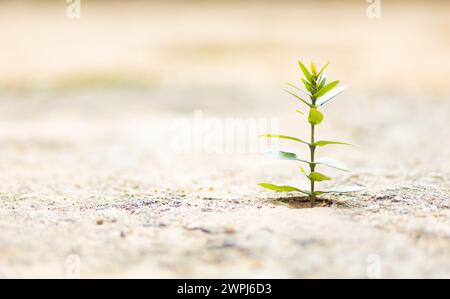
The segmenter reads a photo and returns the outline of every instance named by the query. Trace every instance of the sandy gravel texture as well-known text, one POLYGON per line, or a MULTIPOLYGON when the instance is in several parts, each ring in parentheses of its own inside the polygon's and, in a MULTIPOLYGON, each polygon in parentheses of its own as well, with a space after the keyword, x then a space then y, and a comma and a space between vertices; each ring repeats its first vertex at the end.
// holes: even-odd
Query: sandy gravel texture
MULTIPOLYGON (((322 278, 335 277, 368 278, 450 278, 450 135, 448 77, 449 73, 448 4, 442 1, 426 5, 402 3, 384 6, 384 19, 375 24, 365 16, 366 2, 342 7, 333 1, 316 33, 326 33, 333 24, 342 30, 330 40, 316 34, 284 29, 303 27, 313 15, 323 11, 323 6, 288 2, 274 8, 266 5, 243 6, 238 12, 234 6, 187 7, 191 17, 181 24, 171 22, 180 14, 179 7, 160 5, 147 10, 136 4, 125 11, 117 3, 107 9, 86 4, 85 14, 77 26, 58 16, 59 6, 19 7, 7 1, 0 4, 0 31, 3 54, 0 58, 0 192, 0 277, 69 277, 322 278), (295 163, 270 159, 256 152, 265 150, 223 153, 230 140, 212 139, 213 151, 182 152, 173 141, 180 137, 179 119, 193 120, 195 110, 201 110, 205 119, 277 120, 280 132, 303 137, 310 133, 304 119, 293 111, 301 106, 281 90, 285 81, 294 81, 298 73, 294 62, 300 51, 310 58, 333 57, 334 64, 329 73, 351 86, 348 91, 324 108, 325 120, 316 133, 322 138, 349 141, 358 146, 320 148, 319 155, 332 156, 345 162, 353 172, 341 173, 322 168, 334 178, 323 187, 357 184, 366 187, 361 193, 324 196, 334 202, 331 206, 303 209, 255 185, 262 181, 299 185, 306 184, 295 163), (17 41, 15 35, 34 27, 30 40, 17 41), (31 53, 27 44, 44 37, 31 53), (52 32, 62 27, 71 31, 72 43, 65 32, 52 32), (111 36, 102 32, 115 32, 121 43, 111 36), (29 18, 12 18, 14 12, 29 18), (117 18, 121 13, 135 18, 117 18), (221 10, 223 19, 213 18, 221 10), (387 67, 402 73, 399 77, 387 67)), ((280 148, 306 155, 308 149, 288 141, 280 143, 280 148)), ((256 134, 250 130, 246 139, 235 144, 245 148, 257 142, 256 134)))
MULTIPOLYGON (((416 108, 399 110, 390 118, 378 118, 387 109, 374 98, 364 101, 371 109, 330 105, 329 121, 323 125, 324 137, 346 132, 345 140, 352 140, 360 146, 346 149, 323 149, 328 155, 332 154, 354 168, 350 174, 333 174, 336 179, 332 184, 361 184, 367 189, 359 194, 327 197, 335 201, 332 206, 312 209, 295 209, 290 205, 275 201, 276 195, 259 189, 255 184, 266 179, 278 183, 304 184, 296 165, 252 154, 178 154, 170 145, 175 132, 171 129, 175 117, 162 111, 153 115, 133 93, 125 96, 140 109, 118 112, 105 108, 103 118, 91 112, 108 105, 106 100, 96 99, 90 108, 77 117, 63 114, 75 107, 85 109, 83 98, 79 96, 66 97, 62 105, 50 105, 49 100, 21 102, 22 111, 32 111, 37 107, 47 106, 50 117, 24 117, 18 122, 4 115, 1 127, 1 149, 0 268, 2 277, 64 277, 70 274, 74 257, 81 277, 366 277, 373 274, 373 257, 381 264, 378 274, 384 277, 450 277, 450 265, 448 254, 450 246, 449 151, 447 133, 436 127, 448 127, 448 120, 444 116, 430 119, 425 123, 398 123, 402 120, 427 118, 426 102, 415 98, 416 108), (429 143, 430 130, 434 137, 439 143, 429 143), (348 120, 345 113, 358 116, 348 120), (364 114, 366 123, 357 122, 364 114)), ((304 125, 293 112, 281 120, 280 130, 304 125)), ((282 148, 295 149, 296 145, 285 143, 282 148)), ((445 112, 446 107, 441 105, 438 110, 445 112)), ((16 101, 9 101, 8 106, 16 105, 16 101)), ((307 133, 306 126, 299 133, 307 133)))

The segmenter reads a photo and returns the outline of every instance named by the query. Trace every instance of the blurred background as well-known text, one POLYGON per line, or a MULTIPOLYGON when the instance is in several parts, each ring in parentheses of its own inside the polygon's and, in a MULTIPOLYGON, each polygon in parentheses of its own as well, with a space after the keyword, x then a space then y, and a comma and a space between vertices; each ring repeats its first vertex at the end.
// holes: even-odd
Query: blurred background
POLYGON ((380 18, 374 18, 367 12, 371 4, 363 0, 347 1, 194 1, 81 1, 80 18, 72 18, 66 14, 71 4, 64 1, 0 1, 2 52, 0 63, 1 86, 4 92, 63 91, 91 88, 145 88, 150 90, 160 88, 233 88, 250 89, 270 85, 277 88, 298 75, 295 63, 298 58, 322 63, 332 60, 332 75, 338 75, 345 82, 350 82, 353 90, 402 94, 420 92, 433 96, 447 94, 446 79, 449 67, 448 52, 449 11, 447 1, 388 1, 381 3, 380 18))
MULTIPOLYGON (((201 112, 204 118, 234 118, 259 120, 276 119, 281 133, 304 137, 309 135, 309 127, 294 111, 302 106, 283 91, 287 82, 299 83, 300 74, 296 60, 313 61, 320 67, 329 61, 328 76, 331 80, 338 79, 350 88, 324 107, 325 120, 317 133, 321 139, 349 141, 359 146, 351 148, 324 148, 322 152, 346 162, 354 172, 337 176, 335 183, 361 184, 374 196, 400 190, 421 190, 420 196, 413 192, 410 198, 425 198, 448 206, 448 181, 450 177, 450 88, 450 2, 446 1, 271 1, 105 1, 81 0, 80 9, 65 1, 15 1, 1 0, 0 5, 0 181, 0 190, 3 207, 0 225, 11 228, 0 237, 0 261, 5 252, 24 252, 38 255, 53 247, 50 240, 58 240, 57 251, 62 257, 77 249, 78 240, 84 240, 85 231, 72 231, 73 239, 41 238, 58 212, 69 204, 80 208, 69 217, 84 217, 80 210, 106 205, 151 195, 173 198, 179 195, 163 193, 168 189, 187 194, 204 192, 218 198, 262 195, 257 183, 264 180, 289 184, 300 181, 297 167, 262 157, 251 151, 238 153, 177 152, 172 139, 180 136, 174 126, 180 118, 192 119, 196 110, 201 112), (36 222, 49 205, 55 215, 45 217, 42 231, 30 230, 36 222), (28 240, 34 240, 35 250, 27 250, 28 240)), ((98 266, 105 273, 121 270, 102 261, 103 247, 90 247, 96 259, 84 261, 93 269, 98 266)), ((26 265, 6 260, 14 271, 30 273, 26 265)), ((38 261, 45 261, 44 257, 29 256, 30 263, 42 271, 38 261)), ((255 142, 257 134, 250 132, 244 144, 255 142)), ((127 263, 127 248, 115 259, 127 263)), ((296 145, 282 142, 281 147, 290 150, 296 145)), ((297 147, 300 155, 308 153, 303 147, 297 147)), ((224 148, 228 141, 221 140, 218 144, 224 148)), ((278 270, 283 274, 284 264, 278 270)))
MULTIPOLYGON (((105 150, 119 156, 103 163, 109 171, 115 162, 119 167, 135 168, 142 156, 125 159, 120 151, 128 152, 127 156, 140 155, 136 151, 158 152, 156 145, 165 145, 167 150, 174 133, 171 127, 178 116, 192 117, 194 110, 201 110, 204 117, 233 117, 274 118, 280 120, 281 132, 307 134, 307 126, 297 127, 298 116, 292 112, 298 105, 282 91, 287 82, 299 83, 297 60, 314 61, 319 65, 332 61, 328 71, 329 77, 350 86, 344 95, 326 107, 330 122, 323 125, 324 136, 350 140, 373 150, 373 159, 379 159, 378 163, 421 163, 423 155, 448 157, 448 151, 430 142, 431 136, 447 140, 450 60, 449 5, 446 1, 347 1, 115 1, 80 1, 80 6, 62 1, 0 1, 0 109, 3 151, 24 160, 21 150, 30 149, 43 143, 88 146, 100 142, 98 135, 109 136, 110 140, 102 144, 98 159, 103 159, 105 150)), ((426 168, 441 168, 442 163, 425 161, 426 168)))

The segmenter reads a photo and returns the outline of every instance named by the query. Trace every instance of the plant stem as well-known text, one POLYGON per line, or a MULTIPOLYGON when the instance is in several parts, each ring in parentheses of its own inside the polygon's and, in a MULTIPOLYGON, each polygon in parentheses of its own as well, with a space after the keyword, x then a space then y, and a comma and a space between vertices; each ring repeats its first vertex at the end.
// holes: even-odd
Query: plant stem
MULTIPOLYGON (((315 141, 315 124, 311 123, 311 132, 310 153, 310 175, 315 169, 315 156, 314 158, 316 146, 314 145, 315 141)), ((313 208, 315 204, 316 196, 314 193, 315 191, 314 180, 310 179, 310 203, 312 208, 313 208)), ((314 95, 317 91, 318 87, 316 83, 316 77, 314 80, 313 91, 314 95)), ((316 98, 312 95, 311 99, 314 109, 316 102, 316 98)))
MULTIPOLYGON (((314 160, 315 150, 316 147, 313 145, 315 141, 314 142, 315 126, 314 124, 311 124, 311 136, 310 153, 311 157, 310 155, 310 173, 314 172, 315 168, 314 160)), ((312 207, 314 206, 316 197, 314 193, 314 180, 310 179, 310 191, 311 193, 310 198, 310 202, 312 207)))

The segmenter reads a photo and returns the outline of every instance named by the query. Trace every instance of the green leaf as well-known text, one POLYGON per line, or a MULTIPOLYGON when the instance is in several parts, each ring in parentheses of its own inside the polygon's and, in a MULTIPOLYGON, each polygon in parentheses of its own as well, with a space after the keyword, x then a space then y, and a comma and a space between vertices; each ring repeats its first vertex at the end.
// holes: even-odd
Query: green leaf
POLYGON ((284 90, 295 97, 310 107, 312 107, 312 105, 308 102, 297 95, 293 93, 288 90, 284 90))
POLYGON ((320 74, 317 78, 317 84, 315 84, 319 86, 318 89, 319 91, 323 86, 324 88, 326 81, 327 83, 327 74, 325 73, 320 74))
POLYGON ((323 88, 326 82, 326 78, 320 79, 319 77, 319 90, 323 88))
POLYGON ((329 63, 329 61, 322 69, 317 76, 316 85, 318 86, 318 90, 322 89, 325 85, 326 81, 326 74, 327 73, 323 72, 326 67, 329 63))
POLYGON ((299 189, 291 186, 278 186, 273 184, 267 183, 259 183, 258 185, 267 189, 273 190, 279 192, 285 192, 300 191, 299 189))
POLYGON ((312 193, 317 196, 318 196, 323 194, 327 192, 320 191, 316 191, 312 193))
POLYGON ((308 175, 303 167, 300 167, 301 172, 309 179, 309 175, 308 175))
POLYGON ((313 92, 313 86, 308 82, 304 79, 302 78, 301 80, 303 83, 305 87, 311 95, 313 92))
POLYGON ((279 192, 294 192, 294 191, 303 193, 309 195, 310 193, 310 192, 296 188, 297 187, 287 186, 280 186, 268 183, 259 183, 258 185, 267 189, 268 189, 279 192))
POLYGON ((349 169, 341 162, 332 158, 324 157, 325 158, 321 158, 315 161, 315 164, 320 164, 324 165, 340 170, 345 171, 349 171, 349 169))
POLYGON ((316 105, 319 106, 321 106, 335 97, 344 91, 347 87, 348 86, 341 86, 336 88, 322 97, 321 99, 317 101, 316 105))
POLYGON ((294 153, 287 152, 281 151, 269 151, 265 153, 266 156, 273 157, 285 160, 294 160, 306 163, 310 164, 309 163, 309 161, 303 160, 298 158, 298 156, 294 153))
POLYGON ((311 172, 309 176, 310 180, 315 181, 320 181, 331 180, 331 178, 321 173, 317 172, 311 172))
POLYGON ((299 87, 294 84, 290 83, 287 83, 288 86, 292 87, 301 92, 308 97, 309 97, 313 96, 308 92, 310 91, 305 91, 299 87))
POLYGON ((341 187, 335 188, 332 190, 321 191, 317 191, 317 192, 326 193, 345 193, 356 192, 364 190, 366 188, 359 186, 347 186, 345 187, 341 187))
POLYGON ((304 75, 309 82, 311 82, 311 78, 312 76, 311 74, 304 64, 299 60, 298 62, 299 66, 301 69, 304 75))
POLYGON ((303 167, 300 167, 302 173, 309 179, 313 181, 318 181, 330 180, 332 179, 322 173, 316 172, 312 172, 309 174, 308 175, 303 167))
POLYGON ((330 60, 319 72, 317 75, 319 77, 330 63, 330 60))
MULTIPOLYGON (((294 153, 287 152, 281 151, 269 151, 263 154, 270 157, 278 158, 284 160, 293 160, 303 162, 309 164, 312 162, 305 160, 297 158, 299 157, 294 153)), ((325 157, 323 158, 317 159, 314 163, 314 164, 318 165, 322 164, 339 170, 345 171, 349 171, 349 169, 341 162, 331 158, 325 157)))
POLYGON ((316 92, 314 95, 315 98, 319 98, 326 94, 328 92, 335 88, 339 83, 338 79, 337 81, 334 81, 326 85, 316 92))
POLYGON ((297 108, 296 112, 302 115, 305 115, 304 112, 298 109, 297 108))
POLYGON ((267 156, 276 157, 276 158, 288 160, 296 160, 298 159, 296 154, 294 153, 287 152, 281 151, 269 151, 264 154, 267 156))
POLYGON ((297 138, 285 135, 269 134, 263 134, 265 135, 260 135, 260 137, 273 138, 287 139, 300 142, 302 143, 309 144, 309 143, 297 138))
POLYGON ((315 108, 310 108, 310 110, 308 118, 308 122, 309 122, 312 124, 317 125, 321 123, 324 117, 322 113, 315 108))
POLYGON ((343 142, 333 141, 328 141, 324 140, 322 141, 318 141, 313 144, 315 146, 322 146, 334 144, 345 145, 351 145, 353 144, 343 142))

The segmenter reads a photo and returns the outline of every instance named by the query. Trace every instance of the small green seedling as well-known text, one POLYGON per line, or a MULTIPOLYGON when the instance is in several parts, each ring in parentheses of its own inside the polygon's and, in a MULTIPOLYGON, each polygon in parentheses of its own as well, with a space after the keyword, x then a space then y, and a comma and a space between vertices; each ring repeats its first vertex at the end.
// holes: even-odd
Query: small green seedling
MULTIPOLYGON (((315 183, 323 181, 330 180, 330 177, 316 170, 317 166, 323 165, 343 171, 349 171, 345 165, 335 159, 329 158, 325 158, 315 159, 316 148, 328 145, 351 145, 348 143, 336 141, 322 140, 315 141, 315 128, 322 123, 324 116, 318 109, 344 91, 347 86, 339 86, 339 81, 333 81, 327 84, 327 79, 324 71, 329 62, 318 71, 314 63, 311 63, 310 71, 300 60, 298 63, 304 76, 301 80, 307 91, 304 91, 295 85, 289 84, 292 87, 306 95, 307 97, 300 96, 286 89, 286 91, 308 107, 309 111, 307 118, 311 128, 310 141, 305 141, 299 138, 283 135, 275 135, 273 134, 261 135, 261 137, 286 139, 302 143, 308 146, 310 151, 310 156, 309 160, 306 158, 302 159, 294 153, 281 151, 275 151, 267 152, 266 155, 286 160, 291 160, 307 164, 309 167, 309 174, 302 166, 300 169, 310 182, 310 186, 309 190, 304 190, 290 186, 281 186, 268 183, 263 183, 257 184, 263 187, 278 192, 300 192, 308 195, 311 205, 314 206, 317 196, 326 193, 340 193, 360 191, 362 187, 356 187, 338 188, 331 190, 317 190, 315 183)), ((299 109, 295 111, 304 114, 299 109)))

